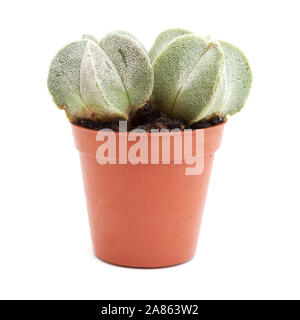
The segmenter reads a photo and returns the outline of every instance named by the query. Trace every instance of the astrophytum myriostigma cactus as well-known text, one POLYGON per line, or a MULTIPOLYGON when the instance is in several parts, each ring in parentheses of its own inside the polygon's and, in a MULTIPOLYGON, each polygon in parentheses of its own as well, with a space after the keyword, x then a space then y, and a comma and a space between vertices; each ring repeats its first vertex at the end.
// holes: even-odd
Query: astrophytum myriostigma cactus
POLYGON ((117 31, 109 34, 99 41, 90 36, 84 36, 82 40, 71 43, 59 51, 51 63, 48 80, 48 88, 56 104, 66 111, 68 118, 72 121, 79 119, 88 119, 108 121, 128 119, 134 111, 143 106, 150 97, 153 86, 153 72, 149 58, 141 44, 131 35, 125 32, 117 31))
POLYGON ((153 47, 150 51, 154 73, 154 85, 151 102, 154 107, 166 113, 172 117, 184 120, 186 123, 191 124, 203 119, 209 119, 217 116, 225 119, 227 115, 231 115, 241 110, 248 96, 252 81, 252 74, 248 63, 242 52, 238 49, 230 44, 221 41, 209 42, 196 35, 187 32, 181 35, 177 28, 163 32, 163 38, 160 34, 155 42, 153 47), (162 37, 165 41, 159 41, 162 37))

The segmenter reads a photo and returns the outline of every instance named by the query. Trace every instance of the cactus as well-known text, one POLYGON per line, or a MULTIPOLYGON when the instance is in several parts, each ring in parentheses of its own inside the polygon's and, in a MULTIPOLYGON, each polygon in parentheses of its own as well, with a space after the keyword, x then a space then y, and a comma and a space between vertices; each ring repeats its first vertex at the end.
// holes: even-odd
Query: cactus
POLYGON ((151 94, 153 86, 153 71, 149 59, 140 43, 126 33, 114 32, 109 34, 99 41, 92 37, 87 35, 81 40, 70 44, 60 50, 51 63, 48 79, 48 88, 56 103, 60 108, 65 109, 68 117, 71 121, 75 121, 80 118, 97 119, 104 121, 110 121, 129 118, 131 114, 144 105, 149 98, 151 94))
MULTIPOLYGON (((154 45, 150 52, 159 52, 155 57, 153 62, 154 78, 154 85, 151 102, 154 107, 165 112, 172 117, 184 120, 186 123, 191 124, 200 120, 206 120, 217 116, 225 119, 228 115, 232 115, 241 110, 248 96, 252 81, 252 74, 248 63, 245 57, 241 51, 235 47, 223 41, 209 42, 193 34, 178 35, 172 36, 172 31, 169 40, 164 41, 163 48, 156 49, 158 41, 155 41, 154 45)), ((168 30, 162 33, 164 39, 168 39, 168 30)), ((157 39, 162 37, 160 34, 157 39)))
POLYGON ((149 100, 154 108, 167 114, 173 118, 181 120, 190 125, 201 120, 209 120, 216 117, 223 119, 241 110, 249 94, 252 81, 252 74, 248 63, 243 53, 232 45, 223 41, 210 41, 208 37, 204 39, 184 29, 170 29, 161 33, 157 38, 148 54, 142 44, 131 34, 125 31, 115 31, 108 34, 99 41, 91 35, 84 35, 81 40, 69 44, 59 51, 51 63, 48 80, 48 88, 56 104, 65 111, 69 119, 74 122, 79 119, 86 119, 106 121, 129 120, 135 112, 149 100))

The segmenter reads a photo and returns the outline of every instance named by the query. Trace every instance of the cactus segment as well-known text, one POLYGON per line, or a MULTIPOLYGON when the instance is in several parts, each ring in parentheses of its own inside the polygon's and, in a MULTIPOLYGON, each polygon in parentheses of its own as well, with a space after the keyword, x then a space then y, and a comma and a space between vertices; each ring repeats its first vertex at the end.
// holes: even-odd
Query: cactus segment
POLYGON ((116 119, 127 119, 128 108, 129 102, 125 88, 118 72, 114 67, 112 62, 105 52, 94 42, 88 41, 81 65, 80 76, 80 90, 83 100, 88 107, 84 116, 90 118, 92 113, 94 118, 100 119, 104 121, 110 121, 116 119))
POLYGON ((151 95, 153 87, 153 79, 154 77, 149 58, 145 53, 140 45, 131 37, 118 32, 116 33, 110 33, 100 40, 99 45, 106 53, 110 58, 114 66, 118 72, 122 81, 127 94, 130 107, 134 110, 144 105, 151 95))
POLYGON ((240 111, 244 105, 250 92, 252 81, 252 73, 248 62, 244 54, 237 48, 230 44, 223 41, 219 41, 221 47, 224 54, 224 66, 222 74, 215 99, 210 108, 204 113, 203 118, 210 118, 216 116, 220 116, 224 118, 228 115, 232 115, 240 111))
POLYGON ((74 42, 69 44, 60 50, 51 62, 48 79, 48 89, 58 107, 65 110, 70 120, 80 117, 83 113, 86 106, 81 96, 80 89, 80 71, 82 59, 84 54, 87 42, 86 40, 74 42))
POLYGON ((48 88, 56 104, 61 108, 65 110, 69 119, 73 121, 79 118, 99 119, 103 121, 111 121, 115 120, 128 119, 132 112, 143 105, 149 99, 152 92, 153 84, 153 71, 149 59, 141 45, 134 40, 133 37, 119 33, 110 33, 99 42, 92 37, 87 35, 83 36, 83 40, 71 43, 59 51, 51 63, 48 79, 48 88))
POLYGON ((178 37, 163 48, 160 54, 155 60, 153 64, 154 74, 154 86, 151 101, 154 106, 168 114, 172 117, 181 119, 190 124, 199 120, 203 114, 213 101, 222 72, 224 61, 224 56, 220 46, 214 43, 208 43, 200 37, 191 34, 178 37))

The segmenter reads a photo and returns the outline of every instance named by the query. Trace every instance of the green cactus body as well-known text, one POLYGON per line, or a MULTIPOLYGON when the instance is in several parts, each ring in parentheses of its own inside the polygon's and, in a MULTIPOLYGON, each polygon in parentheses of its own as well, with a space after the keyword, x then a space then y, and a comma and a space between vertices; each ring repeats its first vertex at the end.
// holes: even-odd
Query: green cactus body
POLYGON ((68 116, 72 119, 77 116, 79 116, 86 107, 80 93, 80 70, 82 58, 83 57, 87 41, 79 41, 69 44, 62 49, 61 49, 52 61, 50 68, 48 79, 48 88, 55 102, 60 108, 65 109, 68 116))
POLYGON ((193 33, 189 31, 184 29, 169 29, 159 34, 159 35, 156 39, 152 47, 149 52, 149 56, 152 63, 153 63, 155 59, 164 47, 170 42, 177 37, 180 36, 187 34, 191 34, 193 33))
POLYGON ((141 46, 131 37, 117 32, 119 33, 111 33, 100 40, 99 45, 107 54, 110 58, 121 78, 126 92, 129 104, 133 111, 142 106, 151 95, 153 87, 153 72, 149 58, 144 52, 141 46))
POLYGON ((192 123, 200 120, 201 116, 212 102, 221 76, 224 62, 223 52, 217 44, 212 43, 208 43, 198 36, 189 34, 178 37, 167 45, 162 50, 153 63, 154 75, 154 86, 152 100, 154 107, 164 111, 172 117, 182 119, 188 123, 192 123))
POLYGON ((175 118, 181 119, 190 124, 203 119, 207 120, 216 116, 224 118, 228 115, 232 115, 241 110, 249 94, 252 81, 252 74, 248 63, 243 53, 235 47, 223 41, 217 42, 208 42, 194 35, 189 34, 180 36, 168 37, 161 35, 168 34, 169 29, 157 37, 166 40, 161 42, 163 48, 158 50, 153 65, 155 79, 153 92, 151 100, 154 106, 175 118))
POLYGON ((48 79, 48 88, 56 104, 66 111, 67 115, 72 122, 81 119, 88 119, 105 121, 128 120, 135 111, 142 106, 150 99, 153 107, 175 118, 191 124, 200 120, 208 120, 217 116, 225 119, 228 115, 232 115, 241 110, 249 94, 252 81, 252 75, 247 59, 239 49, 228 43, 221 41, 217 42, 207 41, 185 29, 169 29, 159 35, 150 51, 148 56, 144 47, 133 35, 125 31, 116 31, 108 34, 99 41, 91 35, 84 35, 81 41, 70 43, 58 52, 51 63, 48 79))
POLYGON ((117 33, 113 33, 108 35, 98 43, 92 38, 88 36, 83 40, 72 43, 63 48, 56 56, 51 63, 48 80, 48 88, 53 97, 56 104, 65 110, 70 120, 74 121, 79 118, 99 119, 103 121, 109 121, 123 119, 128 119, 132 111, 144 105, 151 95, 153 84, 153 71, 148 57, 145 53, 141 46, 130 37, 117 33))
POLYGON ((203 114, 203 118, 210 118, 216 115, 225 118, 228 114, 232 115, 240 111, 244 105, 250 92, 252 81, 252 73, 248 62, 244 54, 237 48, 230 44, 220 40, 219 42, 224 53, 224 66, 221 78, 215 99, 210 108, 203 114))
MULTIPOLYGON (((94 115, 103 120, 122 119, 127 119, 127 109, 129 104, 127 94, 122 81, 118 72, 113 66, 112 61, 102 48, 95 43, 90 41, 87 44, 85 52, 82 60, 80 72, 80 89, 81 95, 86 105, 89 106, 94 115), (106 77, 102 77, 104 73, 106 77)), ((83 117, 91 117, 89 112, 83 117)))

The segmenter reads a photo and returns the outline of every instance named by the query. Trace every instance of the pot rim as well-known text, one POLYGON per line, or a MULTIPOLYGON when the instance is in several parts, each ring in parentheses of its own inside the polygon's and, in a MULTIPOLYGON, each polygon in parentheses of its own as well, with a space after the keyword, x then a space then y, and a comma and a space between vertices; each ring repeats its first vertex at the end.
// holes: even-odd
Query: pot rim
MULTIPOLYGON (((111 134, 109 133, 119 135, 119 134, 123 135, 128 133, 141 135, 145 134, 149 136, 152 135, 159 135, 170 134, 170 130, 167 132, 134 132, 130 131, 122 132, 114 131, 111 129, 113 131, 109 131, 106 133, 111 134)), ((205 128, 197 129, 192 129, 192 133, 203 130, 208 132, 211 131, 215 130, 218 127, 224 126, 227 122, 229 120, 225 119, 223 122, 213 126, 205 128)), ((72 123, 73 122, 70 122, 72 126, 79 130, 85 131, 91 133, 96 133, 101 130, 104 130, 105 128, 97 130, 95 129, 86 128, 72 123)), ((181 131, 173 131, 172 134, 181 134, 185 131, 183 130, 179 130, 181 131)), ((188 129, 186 130, 191 130, 189 129, 188 129)))

